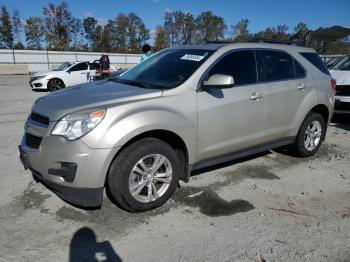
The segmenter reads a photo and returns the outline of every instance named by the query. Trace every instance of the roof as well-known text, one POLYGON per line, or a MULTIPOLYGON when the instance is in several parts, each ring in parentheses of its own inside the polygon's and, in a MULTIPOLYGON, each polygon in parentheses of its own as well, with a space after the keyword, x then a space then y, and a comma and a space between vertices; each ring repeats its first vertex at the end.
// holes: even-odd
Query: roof
POLYGON ((314 50, 310 48, 303 47, 295 45, 284 44, 278 43, 267 43, 263 42, 255 43, 247 42, 249 43, 244 43, 222 42, 218 42, 214 44, 211 44, 213 43, 198 45, 191 45, 175 46, 168 48, 171 49, 196 49, 213 50, 217 50, 222 47, 233 48, 265 48, 286 50, 287 49, 291 49, 299 51, 310 52, 314 52, 314 50))
POLYGON ((350 35, 350 28, 348 27, 336 26, 332 26, 334 27, 326 28, 321 28, 314 31, 310 34, 312 38, 318 38, 335 40, 340 39, 346 37, 350 35))

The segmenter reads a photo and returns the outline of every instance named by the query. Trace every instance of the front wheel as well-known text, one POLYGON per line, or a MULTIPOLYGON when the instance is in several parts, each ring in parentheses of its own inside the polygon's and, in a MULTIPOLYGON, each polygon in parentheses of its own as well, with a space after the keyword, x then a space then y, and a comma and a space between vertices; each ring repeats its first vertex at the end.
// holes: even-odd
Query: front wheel
POLYGON ((54 78, 55 79, 50 79, 47 85, 49 91, 52 92, 65 88, 65 86, 64 82, 60 79, 54 78))
POLYGON ((181 165, 174 149, 166 143, 160 140, 152 138, 147 138, 138 141, 128 146, 116 157, 111 166, 108 176, 108 187, 113 199, 123 208, 132 212, 137 212, 149 210, 163 205, 172 195, 176 188, 181 170, 181 165))
POLYGON ((310 112, 305 119, 299 131, 295 142, 293 146, 294 150, 299 156, 303 157, 307 157, 315 154, 318 150, 321 145, 323 140, 325 136, 326 128, 325 124, 324 119, 321 115, 315 112, 310 112))

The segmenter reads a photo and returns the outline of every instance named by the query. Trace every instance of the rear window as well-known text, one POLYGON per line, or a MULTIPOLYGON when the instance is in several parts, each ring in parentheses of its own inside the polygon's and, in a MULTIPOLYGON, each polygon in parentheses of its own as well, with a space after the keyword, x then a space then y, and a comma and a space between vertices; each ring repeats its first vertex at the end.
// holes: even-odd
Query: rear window
POLYGON ((325 64, 321 59, 317 53, 303 52, 300 53, 300 54, 311 63, 316 67, 322 72, 328 75, 330 75, 330 74, 325 64))

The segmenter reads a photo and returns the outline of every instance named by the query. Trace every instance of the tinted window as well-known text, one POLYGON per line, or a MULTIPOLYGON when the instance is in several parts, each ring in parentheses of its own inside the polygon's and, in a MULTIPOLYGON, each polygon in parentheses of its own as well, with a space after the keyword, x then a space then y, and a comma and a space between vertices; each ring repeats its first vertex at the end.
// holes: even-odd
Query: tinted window
POLYGON ((239 85, 256 83, 257 81, 256 65, 254 51, 236 51, 238 52, 233 52, 227 55, 218 62, 214 66, 210 71, 209 76, 216 74, 224 74, 233 76, 235 85, 239 85))
POLYGON ((82 63, 78 64, 74 66, 69 70, 71 71, 78 71, 87 70, 88 68, 88 64, 86 63, 82 63))
POLYGON ((126 72, 118 78, 112 80, 114 81, 137 85, 141 85, 145 88, 173 88, 182 84, 207 60, 214 51, 213 50, 195 49, 172 49, 163 51, 153 55, 126 72))
POLYGON ((317 53, 301 52, 300 54, 311 63, 316 67, 322 72, 326 74, 330 75, 330 74, 325 64, 321 59, 317 53))
POLYGON ((295 71, 296 78, 302 78, 306 76, 306 72, 304 68, 301 66, 299 62, 294 59, 294 63, 295 71))
POLYGON ((273 81, 286 80, 295 78, 295 73, 294 69, 293 58, 289 55, 287 53, 276 51, 265 50, 261 51, 262 58, 264 65, 265 81, 273 81))

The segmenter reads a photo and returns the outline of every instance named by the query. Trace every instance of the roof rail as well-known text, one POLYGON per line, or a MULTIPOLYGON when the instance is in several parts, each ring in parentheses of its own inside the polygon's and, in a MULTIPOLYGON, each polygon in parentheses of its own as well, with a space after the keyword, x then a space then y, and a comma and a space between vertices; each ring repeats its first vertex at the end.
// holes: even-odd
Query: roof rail
POLYGON ((228 40, 209 40, 205 42, 207 43, 205 44, 226 44, 235 43, 235 42, 228 40))
MULTIPOLYGON (((263 39, 255 38, 250 40, 249 39, 248 43, 262 43, 281 44, 288 45, 305 46, 302 42, 294 40, 285 40, 267 39, 263 39)), ((241 43, 228 40, 209 40, 211 41, 207 41, 206 44, 224 44, 237 43, 241 43)))
POLYGON ((302 42, 293 40, 286 40, 268 39, 264 39, 254 38, 256 39, 252 39, 248 42, 255 43, 265 43, 278 44, 293 45, 300 46, 304 46, 304 44, 302 42))

